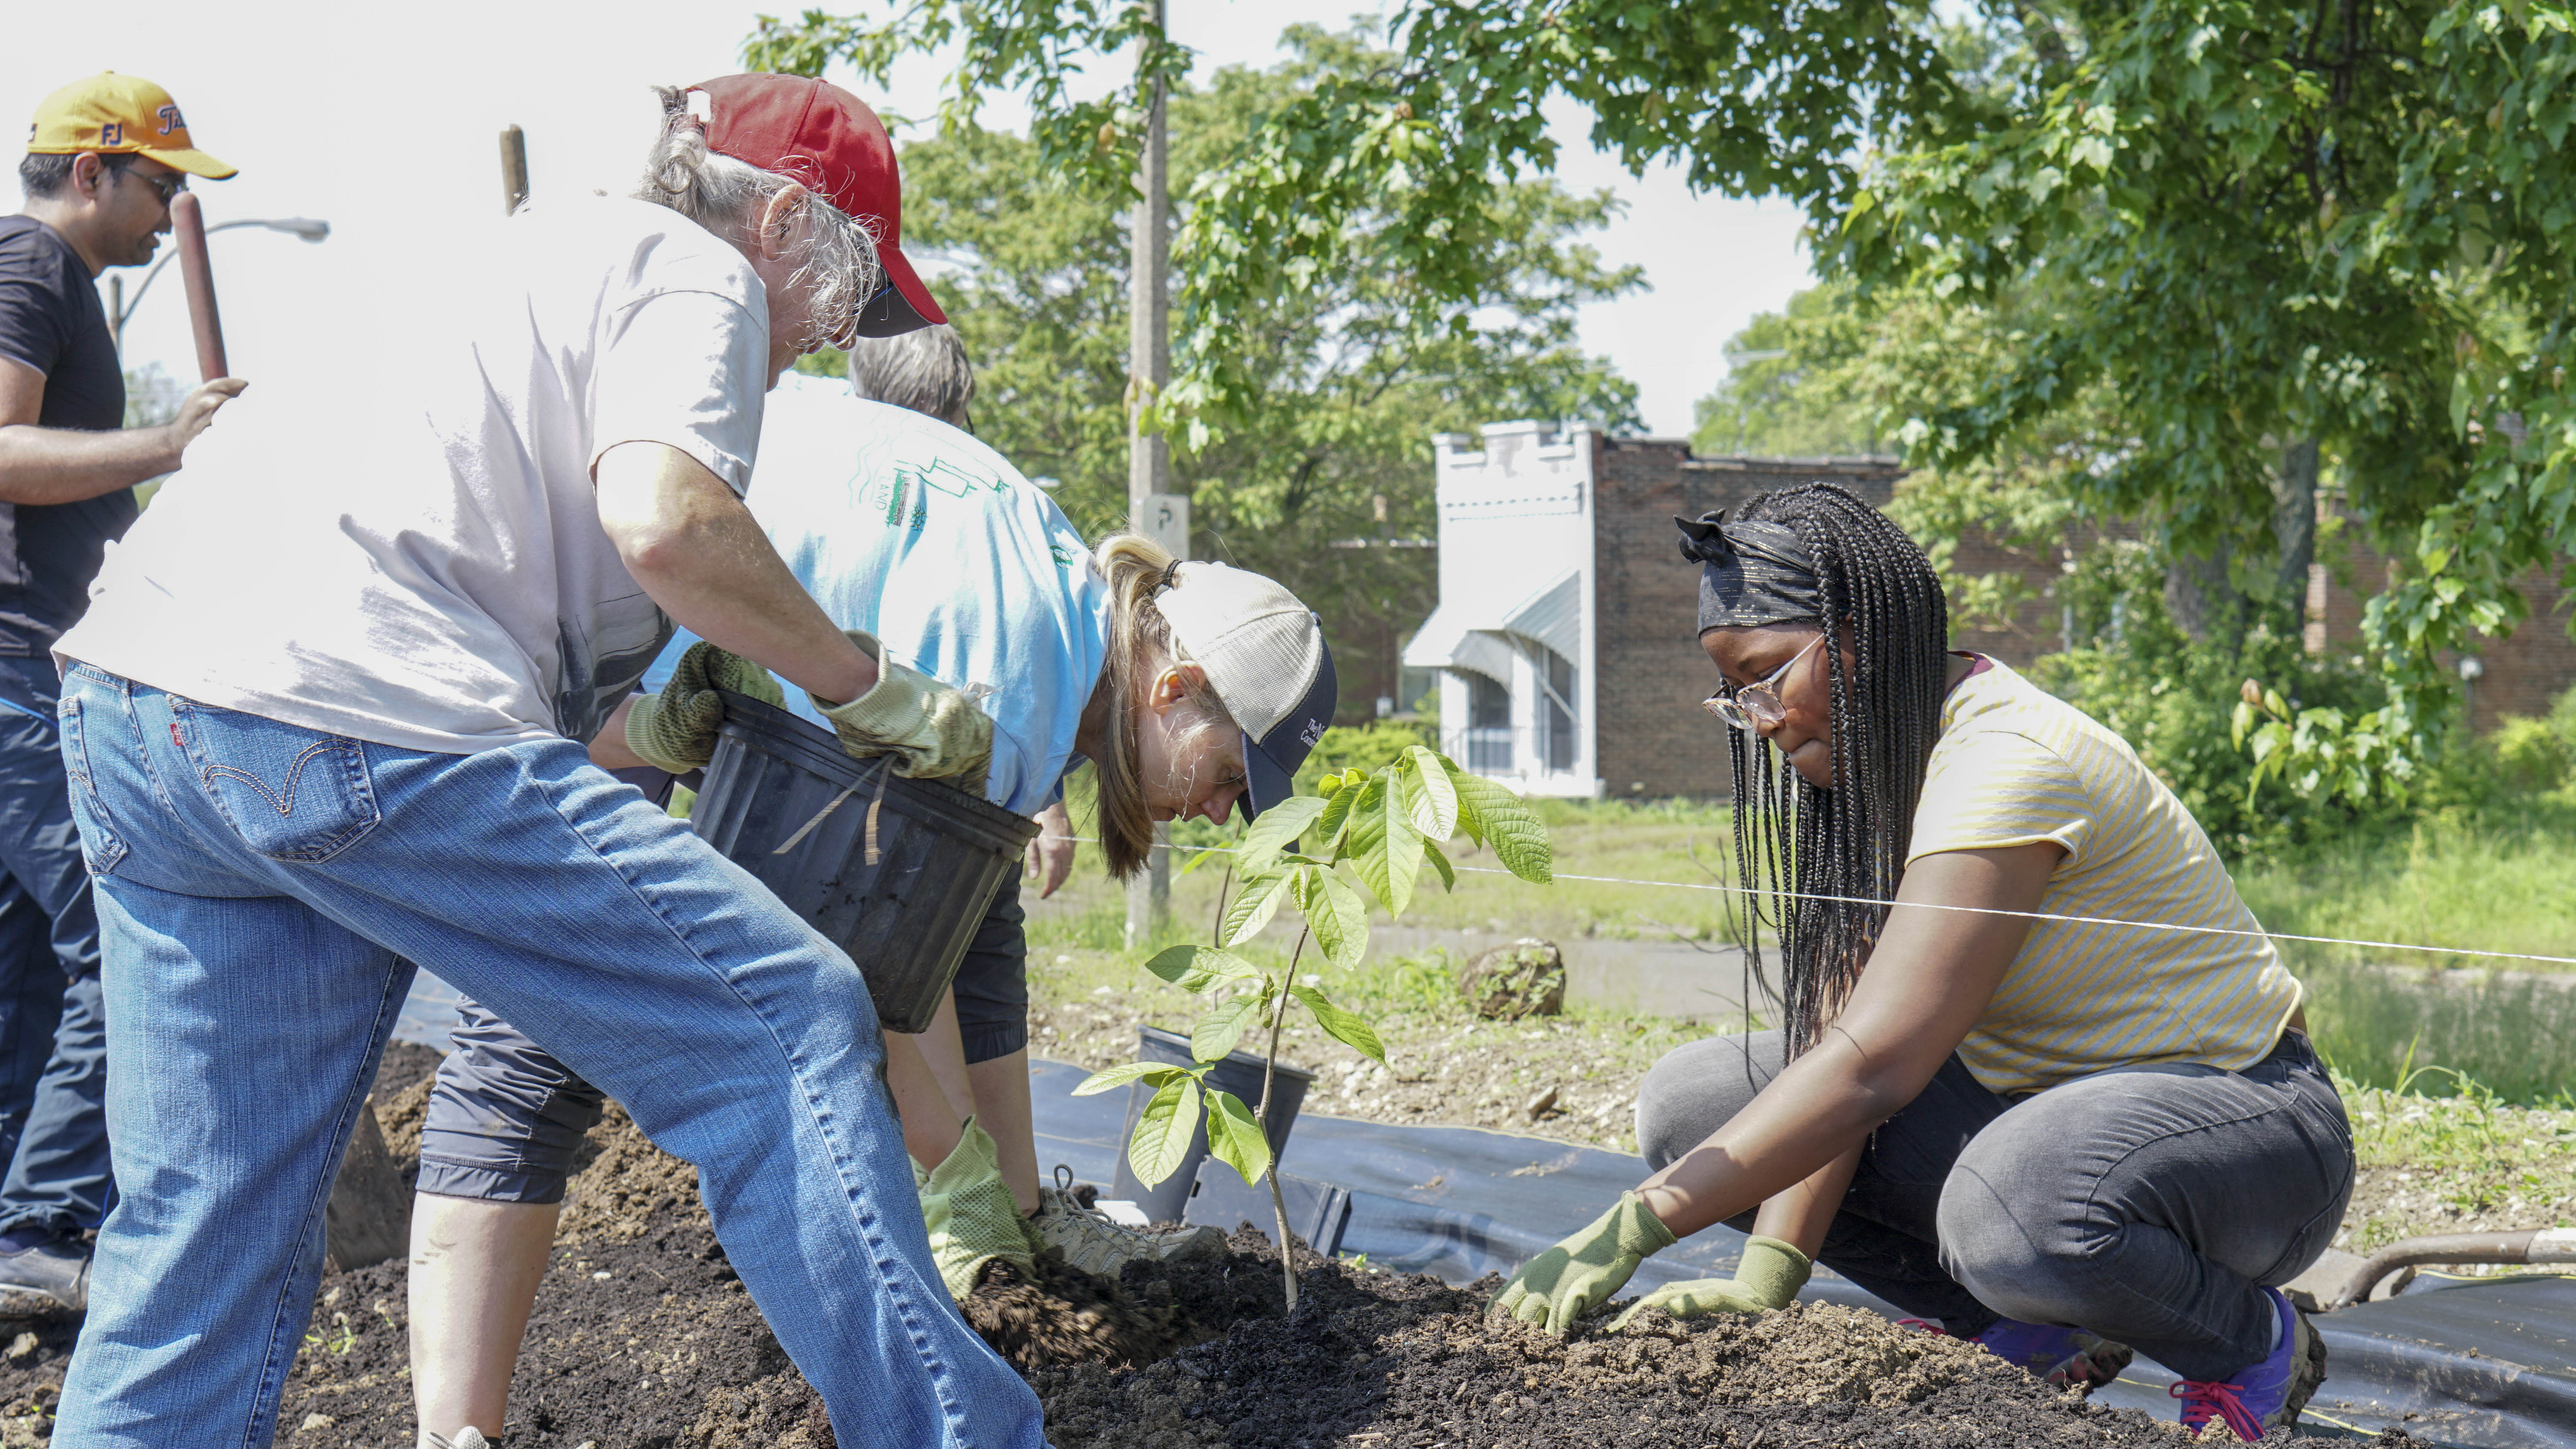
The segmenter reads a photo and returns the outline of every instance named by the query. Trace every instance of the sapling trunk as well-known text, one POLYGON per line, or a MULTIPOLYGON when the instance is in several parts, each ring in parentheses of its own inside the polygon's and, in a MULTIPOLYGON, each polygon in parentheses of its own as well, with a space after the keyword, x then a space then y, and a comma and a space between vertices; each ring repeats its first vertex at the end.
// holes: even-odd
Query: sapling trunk
POLYGON ((1271 1103, 1276 1058, 1290 994, 1288 986, 1293 984, 1304 946, 1312 933, 1310 928, 1302 930, 1274 1009, 1264 1067, 1263 1084, 1260 1101, 1253 1115, 1266 1145, 1272 1146, 1272 1159, 1268 1178, 1274 1209, 1275 1226, 1283 1274, 1286 1311, 1294 1312, 1298 1288, 1294 1269, 1293 1248, 1285 1215, 1284 1194, 1279 1183, 1279 1169, 1276 1145, 1267 1143, 1268 1108, 1271 1103))

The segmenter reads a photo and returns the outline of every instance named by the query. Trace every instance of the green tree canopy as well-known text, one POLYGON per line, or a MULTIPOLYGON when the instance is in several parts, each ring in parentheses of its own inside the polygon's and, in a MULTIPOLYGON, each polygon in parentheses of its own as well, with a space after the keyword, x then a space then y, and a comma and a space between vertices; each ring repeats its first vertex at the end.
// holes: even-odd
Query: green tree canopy
MULTIPOLYGON (((2576 5, 2567 0, 1980 0, 1951 25, 1923 4, 1411 0, 1393 13, 1391 64, 1330 75, 1264 111, 1222 163, 1198 170, 1177 260, 1182 323, 1173 401, 1201 430, 1231 428, 1262 373, 1259 320, 1361 268, 1393 265, 1413 286, 1386 317, 1419 335, 1457 335, 1489 274, 1487 218, 1555 157, 1543 107, 1562 97, 1589 110, 1595 140, 1635 168, 1669 158, 1704 189, 1789 196, 1809 211, 1820 268, 1868 299, 1892 291, 2012 312, 2016 345, 1969 396, 1915 418, 1903 435, 1916 456, 1948 468, 1994 460, 2071 407, 2116 408, 2120 446, 2063 482, 2083 505, 2144 520, 2177 557, 2296 556, 2303 495, 2331 467, 2361 523, 2404 567, 2367 613, 2389 700, 2363 716, 2330 709, 2259 721, 2253 747, 2310 789, 2370 793, 2412 768, 2450 713, 2452 686, 2438 656, 2519 619, 2518 575, 2576 549, 2576 400, 2565 369, 2576 186, 2565 143, 2576 109, 2576 5)), ((765 25, 753 57, 847 56, 879 70, 909 48, 964 37, 956 97, 1011 83, 1039 98, 1039 144, 1067 172, 1121 176, 1128 100, 1086 109, 1051 102, 1083 59, 1141 37, 1148 73, 1172 62, 1141 8, 1057 0, 912 0, 880 26, 809 14, 800 25, 765 25)))
MULTIPOLYGON (((1174 480, 1192 498, 1194 551, 1277 576, 1324 616, 1341 662, 1346 709, 1365 715, 1375 694, 1393 690, 1395 645, 1435 604, 1434 553, 1412 545, 1436 535, 1429 435, 1508 417, 1582 417, 1617 429, 1636 426, 1634 386, 1575 345, 1576 308, 1639 286, 1636 269, 1609 269, 1578 238, 1615 214, 1610 195, 1576 196, 1547 181, 1527 181, 1499 191, 1477 222, 1482 287, 1445 303, 1464 325, 1424 335, 1401 320, 1422 292, 1399 258, 1373 254, 1249 314, 1236 344, 1246 382, 1223 432, 1175 440, 1174 480)), ((1127 507, 1129 205, 1120 190, 1084 185, 1049 162, 1043 143, 964 124, 903 147, 907 249, 955 265, 933 284, 976 365, 979 389, 972 413, 978 432, 1030 475, 1058 479, 1057 501, 1093 537, 1125 525, 1127 507)), ((1181 81, 1170 102, 1171 166, 1177 190, 1239 150, 1265 114, 1335 80, 1393 62, 1359 37, 1299 27, 1285 37, 1292 59, 1272 69, 1222 68, 1197 89, 1181 81)))

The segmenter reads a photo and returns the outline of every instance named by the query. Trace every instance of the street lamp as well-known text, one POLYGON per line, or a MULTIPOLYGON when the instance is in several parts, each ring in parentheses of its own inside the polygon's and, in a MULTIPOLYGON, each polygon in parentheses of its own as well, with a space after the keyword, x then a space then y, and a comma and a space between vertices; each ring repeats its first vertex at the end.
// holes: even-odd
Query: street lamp
MULTIPOLYGON (((174 247, 149 269, 130 302, 124 299, 121 276, 109 277, 109 313, 112 341, 121 359, 122 329, 163 267, 176 257, 178 250, 174 247)), ((243 219, 218 223, 206 229, 208 234, 241 227, 259 227, 296 236, 309 243, 319 243, 329 236, 331 228, 327 221, 297 217, 278 219, 243 219)))

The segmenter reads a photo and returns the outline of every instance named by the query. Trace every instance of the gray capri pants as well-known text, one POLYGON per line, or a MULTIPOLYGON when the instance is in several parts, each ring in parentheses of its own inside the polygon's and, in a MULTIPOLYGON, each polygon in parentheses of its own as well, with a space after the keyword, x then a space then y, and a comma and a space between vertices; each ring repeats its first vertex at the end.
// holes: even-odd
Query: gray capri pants
MULTIPOLYGON (((2345 1108, 2304 1035, 2286 1031, 2268 1058, 2237 1073, 2206 1066, 2149 1065, 2098 1073, 2041 1092, 2002 1097, 1981 1086, 1955 1053, 1920 1095, 1874 1132, 1817 1259, 1886 1301, 1966 1337, 2002 1318, 2079 1327, 2130 1346, 2188 1379, 2221 1379, 2264 1357, 2271 1344, 2272 1309, 2255 1285, 2280 1286, 2319 1259, 2336 1231, 2355 1183, 2355 1157, 2345 1108)), ((1650 1169, 1667 1167, 1732 1118, 1784 1067, 1785 1036, 1778 1032, 1708 1039, 1669 1052, 1645 1077, 1637 1109, 1639 1147, 1650 1169)), ((1750 1232, 1754 1212, 1728 1222, 1750 1232)))
MULTIPOLYGON (((583 1136, 602 1117, 603 1095, 526 1036, 470 999, 459 1003, 461 1023, 452 1034, 452 1050, 439 1067, 422 1130, 418 1192, 507 1203, 560 1203, 583 1136)), ((1006 1056, 1027 1046, 1027 951, 1018 877, 1014 873, 998 892, 961 965, 953 985, 967 1062, 976 1063, 1006 1056)))

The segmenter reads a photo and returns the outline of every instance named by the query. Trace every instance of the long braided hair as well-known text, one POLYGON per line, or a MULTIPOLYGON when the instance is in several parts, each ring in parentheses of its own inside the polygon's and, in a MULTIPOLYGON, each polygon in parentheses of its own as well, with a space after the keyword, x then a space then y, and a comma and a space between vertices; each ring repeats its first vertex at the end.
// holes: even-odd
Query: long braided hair
POLYGON ((1748 889, 1743 915, 1731 921, 1744 950, 1749 974, 1783 1007, 1791 1057, 1803 1053, 1845 1005, 1874 946, 1903 872, 1914 814, 1940 723, 1946 685, 1947 613, 1940 582, 1919 546, 1887 517, 1841 485, 1817 482, 1759 495, 1737 511, 1737 522, 1772 522, 1794 530, 1813 560, 1822 617, 1811 622, 1835 636, 1822 649, 1828 677, 1834 788, 1813 787, 1758 735, 1729 728, 1737 866, 1748 889), (1767 926, 1777 937, 1780 961, 1776 991, 1766 974, 1759 933, 1767 926))

